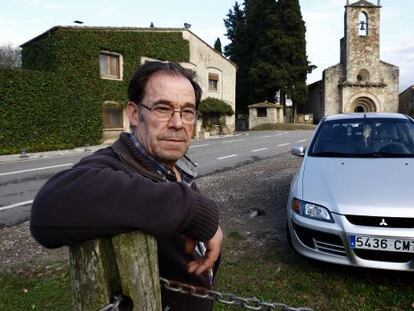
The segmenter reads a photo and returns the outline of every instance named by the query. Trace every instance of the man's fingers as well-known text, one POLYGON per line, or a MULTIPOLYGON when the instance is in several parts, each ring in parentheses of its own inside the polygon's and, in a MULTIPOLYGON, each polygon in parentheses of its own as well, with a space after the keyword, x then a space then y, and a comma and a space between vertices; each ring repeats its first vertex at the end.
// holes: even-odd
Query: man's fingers
POLYGON ((198 262, 197 261, 193 261, 189 263, 188 262, 187 268, 188 266, 188 272, 190 273, 194 273, 198 266, 198 262))
POLYGON ((212 268, 215 262, 218 258, 218 253, 212 252, 207 252, 203 257, 189 263, 188 264, 188 271, 189 273, 193 273, 200 274, 209 269, 212 268))
POLYGON ((212 266, 214 262, 213 263, 205 262, 207 261, 203 258, 198 260, 190 262, 187 267, 188 267, 188 272, 191 273, 200 274, 210 269, 212 266))
POLYGON ((209 265, 204 263, 200 265, 199 265, 195 271, 195 274, 199 275, 200 274, 212 268, 212 265, 209 265))
MULTIPOLYGON (((220 252, 223 235, 222 231, 219 226, 214 236, 210 240, 206 242, 206 251, 205 255, 197 260, 189 262, 187 266, 189 273, 193 273, 200 274, 213 267, 214 264, 217 260, 219 256, 220 252)), ((186 242, 186 250, 187 248, 187 240, 186 242)), ((193 239, 194 243, 195 248, 195 242, 193 239)))

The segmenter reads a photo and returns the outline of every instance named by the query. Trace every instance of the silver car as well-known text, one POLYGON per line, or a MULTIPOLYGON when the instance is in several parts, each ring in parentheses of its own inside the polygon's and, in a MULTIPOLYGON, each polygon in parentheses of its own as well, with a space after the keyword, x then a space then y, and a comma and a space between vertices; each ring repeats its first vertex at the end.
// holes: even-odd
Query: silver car
POLYGON ((287 208, 288 226, 288 237, 295 250, 304 256, 323 261, 339 264, 382 269, 414 271, 414 120, 406 115, 394 113, 354 113, 329 116, 321 120, 307 150, 302 146, 292 147, 292 154, 305 157, 291 184, 287 208))

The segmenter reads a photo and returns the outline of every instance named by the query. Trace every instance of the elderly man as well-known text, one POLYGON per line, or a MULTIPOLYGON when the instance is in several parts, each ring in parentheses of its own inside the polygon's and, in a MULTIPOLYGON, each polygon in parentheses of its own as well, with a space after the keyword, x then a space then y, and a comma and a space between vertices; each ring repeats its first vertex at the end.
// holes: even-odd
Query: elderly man
MULTIPOLYGON (((31 221, 31 232, 37 241, 47 247, 53 248, 65 245, 71 246, 86 240, 137 230, 141 230, 157 237, 160 275, 166 278, 211 288, 219 256, 223 236, 219 226, 218 209, 214 202, 199 193, 193 180, 195 176, 195 166, 185 155, 189 147, 196 123, 196 106, 200 101, 201 89, 194 79, 193 73, 174 63, 151 62, 143 65, 134 73, 129 86, 127 112, 131 127, 131 133, 122 133, 114 144, 83 159, 71 169, 59 173, 50 179, 40 190, 33 203, 31 221)), ((211 301, 162 290, 163 309, 168 310, 211 310, 211 301)))

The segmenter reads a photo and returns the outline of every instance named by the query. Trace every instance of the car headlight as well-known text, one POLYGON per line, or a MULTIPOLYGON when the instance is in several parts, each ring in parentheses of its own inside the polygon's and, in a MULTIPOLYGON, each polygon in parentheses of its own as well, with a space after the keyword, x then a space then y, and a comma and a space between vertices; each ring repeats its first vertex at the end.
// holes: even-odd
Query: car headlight
POLYGON ((334 220, 331 214, 328 209, 322 206, 312 203, 303 201, 296 198, 294 198, 292 202, 292 210, 298 214, 302 216, 318 220, 329 222, 334 222, 334 220))

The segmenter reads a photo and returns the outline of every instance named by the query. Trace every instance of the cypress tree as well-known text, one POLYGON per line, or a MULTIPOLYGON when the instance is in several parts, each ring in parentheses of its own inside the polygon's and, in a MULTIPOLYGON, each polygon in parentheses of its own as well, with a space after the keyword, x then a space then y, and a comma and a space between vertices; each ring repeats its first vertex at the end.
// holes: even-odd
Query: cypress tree
POLYGON ((303 105, 307 99, 307 92, 306 79, 307 73, 311 72, 315 67, 308 62, 306 51, 306 41, 305 37, 306 29, 305 24, 302 18, 300 7, 299 0, 279 0, 277 4, 279 15, 280 25, 282 32, 281 40, 280 44, 284 47, 281 50, 281 58, 283 61, 282 65, 286 70, 287 76, 284 77, 284 91, 291 97, 294 104, 294 114, 296 113, 297 105, 303 105))
POLYGON ((281 65, 280 54, 280 39, 281 35, 279 18, 276 4, 274 0, 257 0, 250 1, 246 12, 248 45, 251 52, 251 61, 249 69, 249 99, 251 103, 255 103, 266 100, 273 102, 276 91, 284 84, 283 78, 285 77, 284 69, 281 65))
POLYGON ((251 1, 245 0, 243 10, 237 2, 224 20, 227 31, 226 35, 231 43, 224 48, 224 54, 238 65, 236 93, 236 106, 238 112, 248 113, 247 105, 265 100, 273 102, 276 91, 280 89, 282 97, 286 94, 292 98, 295 111, 297 104, 301 105, 305 103, 307 99, 306 74, 316 68, 307 61, 305 34, 306 30, 300 9, 299 0, 255 0, 251 1))
MULTIPOLYGON (((225 28, 226 26, 226 36, 230 41, 230 43, 224 47, 224 55, 227 57, 238 66, 236 77, 236 113, 248 113, 247 106, 249 105, 248 94, 248 71, 250 58, 247 45, 246 44, 246 17, 244 11, 236 1, 232 9, 230 9, 224 20, 225 28)), ((245 7, 247 2, 245 1, 245 7)))
POLYGON ((222 53, 222 47, 221 43, 220 38, 217 38, 214 44, 214 49, 218 51, 221 55, 222 53))

